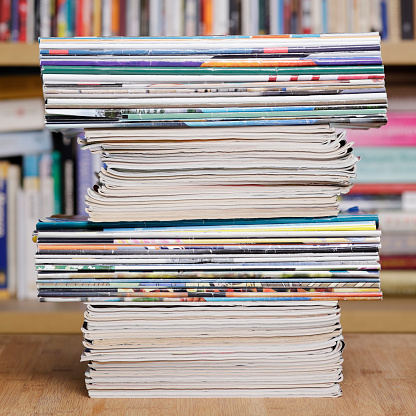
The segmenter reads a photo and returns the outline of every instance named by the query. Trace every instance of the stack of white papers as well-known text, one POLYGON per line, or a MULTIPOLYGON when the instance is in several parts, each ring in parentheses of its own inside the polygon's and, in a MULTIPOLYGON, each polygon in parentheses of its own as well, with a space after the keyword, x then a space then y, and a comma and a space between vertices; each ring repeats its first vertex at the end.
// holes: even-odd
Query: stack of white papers
POLYGON ((88 304, 83 329, 85 350, 80 360, 89 362, 85 380, 90 397, 330 397, 341 396, 343 338, 340 323, 340 309, 336 302, 281 302, 271 306, 259 306, 254 303, 242 305, 179 306, 165 307, 126 305, 88 304))

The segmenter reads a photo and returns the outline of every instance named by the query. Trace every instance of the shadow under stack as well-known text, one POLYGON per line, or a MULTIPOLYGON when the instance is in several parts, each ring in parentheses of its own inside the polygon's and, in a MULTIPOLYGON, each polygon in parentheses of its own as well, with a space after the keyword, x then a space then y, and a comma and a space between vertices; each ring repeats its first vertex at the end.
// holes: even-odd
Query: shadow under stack
POLYGON ((80 359, 87 361, 86 384, 90 397, 333 397, 341 395, 343 341, 338 300, 381 300, 379 273, 380 234, 377 217, 356 212, 338 214, 338 196, 349 191, 355 176, 357 159, 341 128, 376 128, 386 123, 387 101, 378 33, 361 34, 152 38, 40 38, 40 52, 47 128, 77 135, 84 148, 100 155, 104 164, 97 183, 86 194, 88 218, 48 218, 36 226, 38 291, 41 301, 79 301, 87 303, 83 331, 85 351, 80 359))

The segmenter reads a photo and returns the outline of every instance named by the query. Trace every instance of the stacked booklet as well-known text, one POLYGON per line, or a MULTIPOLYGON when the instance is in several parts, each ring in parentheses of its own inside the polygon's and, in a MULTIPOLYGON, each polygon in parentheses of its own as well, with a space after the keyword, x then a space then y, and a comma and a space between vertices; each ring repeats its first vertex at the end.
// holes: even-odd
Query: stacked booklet
POLYGON ((106 304, 88 304, 83 328, 85 352, 80 360, 89 362, 86 374, 86 386, 91 397, 333 397, 341 395, 340 384, 342 377, 342 349, 344 345, 340 323, 340 309, 336 302, 282 302, 274 306, 261 306, 256 304, 225 306, 212 305, 196 306, 185 304, 168 308, 148 305, 132 305, 126 304, 122 307, 106 304))
POLYGON ((83 330, 85 351, 81 359, 88 362, 86 384, 90 397, 332 397, 341 395, 343 341, 337 300, 381 300, 379 269, 380 234, 377 217, 356 212, 339 215, 337 196, 350 191, 358 160, 340 127, 370 128, 385 125, 387 102, 378 33, 359 34, 158 38, 40 38, 40 53, 47 127, 76 135, 84 150, 99 154, 105 165, 86 197, 88 218, 50 218, 38 222, 34 237, 37 247, 36 262, 39 297, 44 301, 82 301, 88 303, 83 330))
POLYGON ((338 195, 348 192, 355 174, 356 157, 352 154, 352 145, 345 140, 345 132, 337 134, 333 128, 326 124, 313 126, 216 127, 180 129, 119 129, 111 130, 87 129, 82 144, 93 152, 99 154, 106 167, 99 173, 99 183, 89 191, 86 200, 88 216, 93 221, 112 221, 116 215, 126 221, 235 218, 302 217, 311 216, 318 217, 338 215, 338 195))
POLYGON ((201 37, 185 38, 40 38, 40 61, 44 88, 46 121, 48 127, 56 129, 126 127, 212 127, 323 124, 330 123, 355 127, 377 127, 386 123, 386 111, 387 99, 384 82, 384 72, 380 52, 380 38, 378 33, 360 34, 332 34, 310 35, 201 37))

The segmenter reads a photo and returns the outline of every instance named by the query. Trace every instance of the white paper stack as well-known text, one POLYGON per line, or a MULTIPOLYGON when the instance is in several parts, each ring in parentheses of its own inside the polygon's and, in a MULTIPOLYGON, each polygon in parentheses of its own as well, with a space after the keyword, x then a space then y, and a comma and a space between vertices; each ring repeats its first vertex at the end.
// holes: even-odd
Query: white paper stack
POLYGON ((90 397, 316 397, 333 397, 341 395, 343 338, 340 323, 340 309, 337 302, 283 302, 272 305, 245 304, 196 306, 189 304, 178 304, 167 307, 125 304, 114 306, 108 304, 88 304, 83 329, 85 351, 81 359, 89 363, 85 378, 90 397))
POLYGON ((89 190, 86 198, 87 212, 91 221, 112 221, 116 218, 131 221, 194 219, 212 219, 329 216, 338 214, 338 196, 349 191, 355 172, 357 159, 352 152, 352 144, 345 141, 345 132, 337 134, 329 125, 313 126, 239 127, 172 129, 86 129, 85 140, 80 140, 86 149, 99 154, 106 167, 100 172, 98 185, 89 190))

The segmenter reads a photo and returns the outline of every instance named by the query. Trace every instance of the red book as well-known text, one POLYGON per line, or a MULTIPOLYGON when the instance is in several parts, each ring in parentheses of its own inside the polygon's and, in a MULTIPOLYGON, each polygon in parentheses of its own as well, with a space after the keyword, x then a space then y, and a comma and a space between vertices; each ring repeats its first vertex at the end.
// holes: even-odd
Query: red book
POLYGON ((291 0, 284 0, 283 10, 284 28, 284 33, 286 34, 291 33, 291 21, 292 9, 291 0))
POLYGON ((19 30, 18 42, 25 42, 26 40, 26 31, 27 11, 27 0, 19 0, 18 7, 19 30))
POLYGON ((380 263, 382 269, 416 269, 416 254, 414 255, 392 255, 380 256, 380 263))
POLYGON ((368 195, 372 194, 379 195, 388 195, 386 194, 394 195, 398 195, 404 192, 409 191, 416 191, 416 183, 406 183, 402 184, 398 183, 393 183, 389 184, 354 184, 348 194, 363 194, 368 195))
POLYGON ((119 17, 120 21, 119 26, 119 31, 120 31, 119 35, 122 36, 126 36, 126 0, 120 0, 119 2, 120 6, 119 17))
POLYGON ((83 4, 84 0, 78 0, 76 1, 75 18, 75 28, 74 32, 76 37, 83 36, 82 34, 83 24, 83 18, 84 6, 83 4))
POLYGON ((10 38, 10 34, 11 12, 11 0, 0 0, 0 41, 8 41, 10 38))

